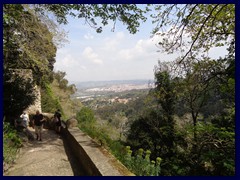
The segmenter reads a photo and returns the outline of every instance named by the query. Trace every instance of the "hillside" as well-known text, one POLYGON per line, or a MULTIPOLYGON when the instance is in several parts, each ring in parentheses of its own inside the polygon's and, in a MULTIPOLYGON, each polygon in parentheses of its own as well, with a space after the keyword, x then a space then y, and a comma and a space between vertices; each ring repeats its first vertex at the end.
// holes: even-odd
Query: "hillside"
POLYGON ((76 99, 72 99, 70 98, 71 94, 69 91, 65 90, 60 88, 59 85, 55 79, 51 84, 50 86, 51 88, 54 93, 54 95, 59 101, 64 113, 64 118, 67 119, 73 116, 75 116, 77 111, 82 107, 82 103, 78 100, 76 99))

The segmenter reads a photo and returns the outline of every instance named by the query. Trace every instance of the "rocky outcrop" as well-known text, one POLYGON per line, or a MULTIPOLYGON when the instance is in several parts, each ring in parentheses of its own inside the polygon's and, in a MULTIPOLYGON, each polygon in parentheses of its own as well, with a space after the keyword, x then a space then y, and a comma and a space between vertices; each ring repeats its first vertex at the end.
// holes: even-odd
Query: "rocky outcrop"
POLYGON ((66 122, 67 129, 68 128, 70 128, 77 127, 78 123, 78 121, 74 118, 70 118, 72 119, 68 119, 66 122))

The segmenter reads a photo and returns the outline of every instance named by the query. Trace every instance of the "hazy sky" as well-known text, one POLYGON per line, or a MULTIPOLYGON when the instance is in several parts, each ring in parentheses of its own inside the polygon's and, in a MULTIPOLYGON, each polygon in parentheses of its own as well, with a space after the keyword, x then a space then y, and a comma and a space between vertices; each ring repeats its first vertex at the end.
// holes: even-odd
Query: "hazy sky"
POLYGON ((121 22, 118 21, 114 32, 111 31, 112 25, 111 24, 104 28, 102 33, 96 33, 96 31, 89 26, 85 24, 83 20, 69 18, 69 24, 63 28, 69 32, 68 35, 69 42, 62 48, 58 49, 56 58, 55 71, 58 70, 65 71, 67 79, 72 82, 77 81, 119 80, 144 79, 153 79, 154 75, 153 70, 160 56, 155 45, 154 39, 150 38, 153 27, 151 21, 146 23, 141 24, 140 30, 137 34, 133 35, 126 30, 126 26, 123 26, 121 22))
MULTIPOLYGON (((112 25, 111 24, 104 28, 102 33, 96 33, 96 31, 89 26, 85 24, 83 20, 69 18, 69 24, 63 27, 68 33, 68 37, 69 43, 65 44, 65 46, 57 50, 56 62, 54 69, 56 71, 58 70, 66 72, 66 79, 71 82, 88 81, 115 80, 145 79, 149 80, 154 78, 154 74, 153 70, 159 59, 162 60, 174 60, 177 55, 167 55, 157 52, 157 47, 155 46, 156 38, 150 38, 151 34, 151 30, 155 27, 150 21, 141 24, 140 30, 137 34, 133 35, 126 30, 126 26, 123 26, 121 22, 118 21, 114 32, 111 31, 112 25)), ((222 52, 218 50, 213 53, 218 55, 222 52)))

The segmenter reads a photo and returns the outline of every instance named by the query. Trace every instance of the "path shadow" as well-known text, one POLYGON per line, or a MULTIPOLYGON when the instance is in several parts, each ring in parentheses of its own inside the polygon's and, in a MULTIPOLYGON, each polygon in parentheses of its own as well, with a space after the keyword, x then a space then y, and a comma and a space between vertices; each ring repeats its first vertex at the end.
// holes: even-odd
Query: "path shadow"
POLYGON ((69 146, 69 145, 66 138, 62 137, 63 139, 63 143, 65 151, 69 161, 74 174, 74 176, 88 176, 87 172, 84 169, 81 164, 74 155, 74 153, 73 152, 69 146))

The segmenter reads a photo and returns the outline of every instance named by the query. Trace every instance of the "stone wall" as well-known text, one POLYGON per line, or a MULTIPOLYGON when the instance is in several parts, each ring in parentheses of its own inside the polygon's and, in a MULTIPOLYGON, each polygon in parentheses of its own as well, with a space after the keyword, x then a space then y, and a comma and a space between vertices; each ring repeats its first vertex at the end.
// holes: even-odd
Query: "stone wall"
POLYGON ((38 110, 41 112, 42 112, 41 105, 41 97, 40 88, 41 87, 35 86, 34 90, 36 94, 36 98, 37 97, 34 103, 27 108, 26 110, 28 113, 29 114, 35 114, 37 109, 38 110))
POLYGON ((80 162, 81 166, 89 176, 136 176, 131 172, 109 152, 94 141, 77 127, 74 127, 69 129, 66 127, 62 127, 61 132, 65 140, 72 151, 72 152, 76 159, 80 162))

